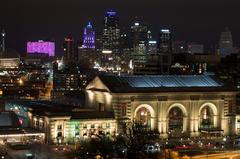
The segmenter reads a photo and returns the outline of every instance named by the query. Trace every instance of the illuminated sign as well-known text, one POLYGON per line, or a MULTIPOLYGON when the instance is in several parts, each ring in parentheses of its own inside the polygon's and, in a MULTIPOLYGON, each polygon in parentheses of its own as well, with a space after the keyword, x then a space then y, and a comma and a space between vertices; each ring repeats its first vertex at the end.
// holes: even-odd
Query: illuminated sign
POLYGON ((39 53, 48 54, 50 56, 54 56, 55 54, 55 43, 53 42, 49 42, 40 40, 36 42, 27 42, 27 53, 31 54, 32 53, 39 53))

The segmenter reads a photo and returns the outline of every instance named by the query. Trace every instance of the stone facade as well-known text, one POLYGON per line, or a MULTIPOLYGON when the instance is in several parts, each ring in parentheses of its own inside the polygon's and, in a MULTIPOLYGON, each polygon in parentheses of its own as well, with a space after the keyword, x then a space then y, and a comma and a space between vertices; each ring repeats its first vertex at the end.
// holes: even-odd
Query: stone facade
MULTIPOLYGON (((128 118, 131 121, 136 121, 139 115, 138 112, 141 110, 147 110, 148 114, 148 123, 151 129, 157 129, 163 137, 167 137, 171 133, 170 124, 170 111, 175 108, 179 108, 181 111, 182 117, 179 122, 182 124, 180 133, 191 136, 199 136, 202 129, 222 132, 222 135, 232 135, 238 133, 236 125, 236 98, 235 100, 236 92, 232 91, 222 91, 218 90, 214 91, 178 91, 150 92, 144 93, 140 92, 132 93, 123 92, 125 93, 113 92, 102 82, 100 78, 95 78, 87 87, 86 96, 87 106, 98 109, 99 105, 104 107, 105 110, 113 110, 117 121, 121 121, 128 118), (203 124, 208 118, 211 123, 208 128, 203 124), (210 114, 210 117, 206 116, 210 114)), ((118 123, 119 132, 121 130, 120 123, 118 123)), ((173 124, 178 121, 173 119, 173 124)), ((141 113, 140 116, 145 114, 141 113)))
POLYGON ((107 135, 114 136, 116 132, 116 120, 114 119, 71 119, 71 116, 58 116, 54 117, 42 116, 38 116, 33 114, 31 118, 30 117, 31 122, 31 126, 35 129, 40 130, 46 134, 46 142, 49 143, 74 143, 80 140, 91 136, 94 135, 106 134, 107 135))

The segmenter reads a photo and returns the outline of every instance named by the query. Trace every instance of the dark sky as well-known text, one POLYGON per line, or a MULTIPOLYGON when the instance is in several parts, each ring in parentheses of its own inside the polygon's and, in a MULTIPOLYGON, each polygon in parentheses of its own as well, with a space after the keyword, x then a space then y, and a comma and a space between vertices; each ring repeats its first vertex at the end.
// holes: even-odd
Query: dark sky
POLYGON ((240 0, 1 0, 0 7, 0 28, 4 27, 7 33, 7 47, 11 47, 16 49, 22 53, 26 51, 26 41, 30 40, 47 39, 55 39, 57 44, 57 51, 61 53, 60 48, 64 36, 71 35, 80 41, 82 34, 83 28, 88 20, 92 20, 95 28, 99 32, 101 32, 104 13, 107 9, 113 9, 119 12, 120 20, 120 24, 122 28, 128 28, 136 16, 147 24, 156 36, 158 31, 162 27, 167 27, 171 28, 175 39, 198 42, 210 45, 210 44, 215 45, 218 41, 220 32, 226 27, 229 27, 232 32, 235 45, 239 46, 240 42, 240 0))

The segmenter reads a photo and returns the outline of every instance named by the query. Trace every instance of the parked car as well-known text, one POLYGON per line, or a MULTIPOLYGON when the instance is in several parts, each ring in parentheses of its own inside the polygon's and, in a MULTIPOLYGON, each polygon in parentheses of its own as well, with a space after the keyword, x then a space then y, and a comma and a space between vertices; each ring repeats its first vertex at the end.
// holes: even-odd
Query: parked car
POLYGON ((160 148, 159 144, 146 144, 145 146, 144 144, 143 151, 148 154, 154 153, 156 153, 160 152, 160 148))

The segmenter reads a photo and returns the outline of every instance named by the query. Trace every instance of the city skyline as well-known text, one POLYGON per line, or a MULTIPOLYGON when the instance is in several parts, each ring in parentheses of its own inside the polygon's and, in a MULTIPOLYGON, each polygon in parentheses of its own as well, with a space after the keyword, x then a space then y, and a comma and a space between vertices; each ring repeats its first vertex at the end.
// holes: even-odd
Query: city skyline
POLYGON ((6 39, 6 48, 14 48, 22 54, 26 52, 26 41, 45 39, 55 40, 57 44, 56 48, 57 54, 62 51, 61 47, 65 36, 72 35, 77 41, 81 40, 83 35, 82 31, 84 27, 89 20, 93 22, 96 30, 96 35, 102 34, 103 22, 105 12, 109 9, 116 10, 119 14, 120 22, 120 26, 123 31, 128 31, 136 16, 142 22, 148 26, 153 33, 155 39, 157 38, 157 34, 161 27, 166 27, 171 29, 173 34, 174 39, 198 42, 208 45, 214 45, 208 48, 214 47, 218 43, 221 31, 225 31, 225 27, 229 27, 233 36, 233 42, 235 46, 239 46, 239 40, 238 38, 240 33, 238 29, 240 25, 237 20, 237 13, 236 13, 239 3, 232 0, 227 2, 214 0, 210 2, 204 1, 192 2, 188 0, 180 2, 162 0, 157 2, 153 1, 144 1, 138 2, 134 0, 130 2, 124 1, 119 2, 113 1, 112 2, 104 1, 98 2, 95 0, 77 2, 73 1, 53 1, 49 2, 45 1, 32 2, 28 0, 22 2, 6 1, 2 2, 4 7, 0 12, 1 23, 0 28, 5 29, 7 34, 6 39), (19 17, 16 20, 16 15, 19 17))
POLYGON ((240 26, 240 21, 237 12, 240 8, 240 1, 231 0, 122 0, 6 0, 0 3, 0 152, 0 159, 48 159, 52 158, 71 159, 93 158, 110 159, 167 159, 195 159, 236 158, 240 158, 240 26))

